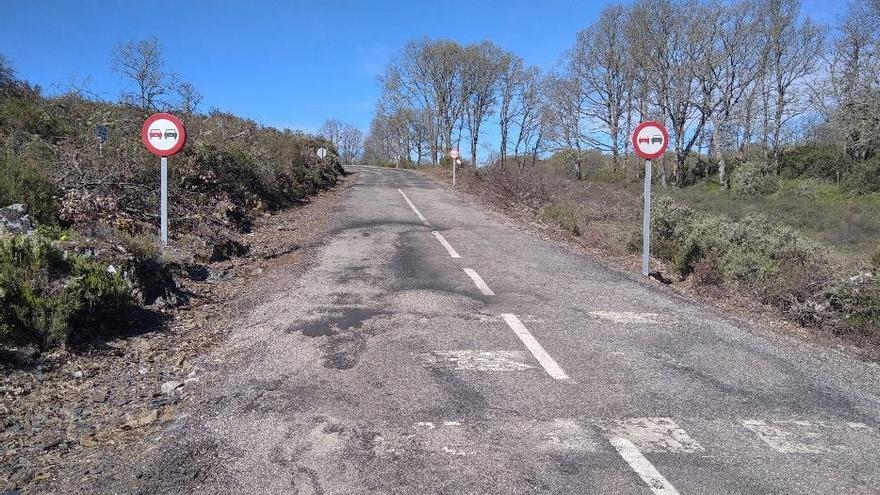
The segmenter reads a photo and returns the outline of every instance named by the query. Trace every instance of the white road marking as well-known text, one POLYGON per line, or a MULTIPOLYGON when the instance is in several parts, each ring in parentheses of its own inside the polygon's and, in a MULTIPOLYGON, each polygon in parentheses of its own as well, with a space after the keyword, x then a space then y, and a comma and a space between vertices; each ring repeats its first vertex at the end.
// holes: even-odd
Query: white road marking
POLYGON ((464 268, 465 273, 472 279, 479 290, 485 295, 494 296, 495 294, 488 286, 476 271, 470 268, 464 268))
POLYGON ((569 452, 592 453, 599 452, 599 437, 594 430, 586 428, 576 420, 565 418, 556 418, 550 423, 543 421, 522 423, 522 427, 525 438, 537 437, 539 441, 539 449, 549 452, 569 452))
POLYGON ((689 436, 672 418, 664 417, 647 417, 645 418, 632 418, 614 421, 609 423, 603 422, 598 425, 609 432, 610 436, 626 438, 634 443, 642 452, 688 453, 701 452, 705 450, 701 444, 689 436))
POLYGON ((624 324, 630 323, 645 324, 649 324, 656 323, 656 319, 660 315, 653 313, 621 312, 601 311, 593 311, 589 313, 596 318, 608 320, 624 324))
POLYGON ((553 378, 559 380, 569 380, 570 378, 561 368, 557 363, 544 349, 517 317, 512 314, 501 314, 508 325, 516 334, 549 375, 553 378))
POLYGON ((433 231, 432 233, 446 250, 450 254, 451 258, 460 258, 459 254, 455 250, 445 239, 438 231, 433 231))
POLYGON ((608 440, 615 448, 619 454, 640 477, 646 483, 653 493, 663 495, 678 495, 679 492, 670 484, 644 456, 632 442, 622 437, 613 437, 608 440))
POLYGON ((493 351, 460 350, 456 351, 438 351, 418 354, 418 358, 426 368, 440 369, 469 370, 488 372, 522 371, 536 368, 525 362, 524 352, 518 351, 493 351))
POLYGON ((425 226, 430 226, 429 222, 425 218, 419 211, 402 190, 398 188, 398 190, 410 207, 425 226))
MULTIPOLYGON (((742 420, 741 423, 745 428, 751 431, 761 440, 779 453, 788 454, 822 454, 831 452, 834 450, 818 443, 804 443, 796 440, 808 438, 814 442, 819 441, 819 435, 811 432, 806 435, 797 435, 772 425, 763 420, 751 419, 753 420, 742 420)), ((808 426, 809 422, 802 422, 788 421, 787 423, 794 426, 808 426)), ((775 422, 778 424, 782 422, 775 422)))
MULTIPOLYGON (((404 456, 416 451, 460 455, 475 453, 493 454, 527 446, 535 452, 546 453, 621 455, 657 494, 677 493, 658 476, 651 472, 652 466, 643 458, 659 452, 668 456, 685 455, 699 455, 706 451, 703 446, 688 437, 672 418, 626 418, 576 417, 533 420, 526 418, 465 421, 452 417, 445 420, 438 418, 433 421, 416 422, 410 426, 396 426, 375 434, 375 453, 384 456, 404 456)), ((849 423, 836 421, 768 420, 753 419, 748 421, 751 426, 759 425, 785 428, 792 431, 786 440, 790 442, 795 439, 812 447, 821 436, 814 431, 794 431, 822 428, 821 435, 828 452, 856 452, 873 460, 876 441, 873 427, 866 425, 864 429, 853 430, 849 423), (830 444, 835 440, 847 442, 843 445, 830 444), (809 427, 797 423, 809 423, 809 427)), ((704 434, 712 438, 731 438, 743 434, 741 423, 724 418, 705 419, 691 418, 691 421, 705 421, 704 434)), ((716 452, 732 449, 721 441, 710 447, 716 452)), ((764 442, 753 442, 759 450, 772 448, 764 442)))

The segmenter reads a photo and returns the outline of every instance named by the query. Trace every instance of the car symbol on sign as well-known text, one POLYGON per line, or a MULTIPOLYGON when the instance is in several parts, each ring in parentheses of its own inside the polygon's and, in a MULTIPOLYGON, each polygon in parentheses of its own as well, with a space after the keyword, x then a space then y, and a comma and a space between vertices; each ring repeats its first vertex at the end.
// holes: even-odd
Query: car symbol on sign
POLYGON ((177 139, 178 135, 176 130, 171 129, 167 129, 166 131, 165 129, 164 137, 167 138, 173 138, 177 139))
POLYGON ((159 129, 150 129, 148 134, 149 138, 162 138, 162 131, 159 129))
POLYGON ((650 142, 649 138, 645 137, 643 137, 638 139, 638 143, 641 144, 647 144, 650 142))
POLYGON ((654 144, 662 143, 663 141, 662 137, 660 136, 653 136, 651 139, 651 143, 654 144))

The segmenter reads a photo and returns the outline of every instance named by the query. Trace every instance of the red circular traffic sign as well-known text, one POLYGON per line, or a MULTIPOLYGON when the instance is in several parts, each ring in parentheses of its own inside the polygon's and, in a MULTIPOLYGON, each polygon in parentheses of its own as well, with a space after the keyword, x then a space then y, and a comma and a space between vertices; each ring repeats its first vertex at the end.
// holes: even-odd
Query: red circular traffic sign
POLYGON ((668 147, 669 136, 667 130, 663 124, 655 121, 646 121, 639 124, 632 133, 632 142, 634 151, 638 156, 647 160, 653 160, 658 158, 666 152, 668 147))
POLYGON ((186 133, 185 128, 181 120, 174 116, 168 113, 157 113, 150 116, 143 125, 141 134, 142 142, 150 152, 161 157, 167 157, 178 153, 184 146, 186 139, 186 133))

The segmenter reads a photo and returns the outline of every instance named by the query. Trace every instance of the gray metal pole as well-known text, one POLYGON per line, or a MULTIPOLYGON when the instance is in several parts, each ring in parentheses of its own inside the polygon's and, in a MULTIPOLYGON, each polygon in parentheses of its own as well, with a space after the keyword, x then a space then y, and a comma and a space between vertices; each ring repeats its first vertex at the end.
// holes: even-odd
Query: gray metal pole
POLYGON ((453 160, 453 186, 456 186, 456 167, 458 159, 457 158, 453 160))
POLYGON ((168 178, 167 157, 161 157, 161 186, 160 213, 161 235, 161 242, 163 247, 168 246, 168 221, 167 217, 168 197, 168 178))
POLYGON ((644 192, 643 234, 643 245, 642 268, 642 274, 648 277, 649 269, 650 238, 651 214, 651 182, 652 176, 651 166, 652 164, 650 160, 645 160, 645 167, 644 192))

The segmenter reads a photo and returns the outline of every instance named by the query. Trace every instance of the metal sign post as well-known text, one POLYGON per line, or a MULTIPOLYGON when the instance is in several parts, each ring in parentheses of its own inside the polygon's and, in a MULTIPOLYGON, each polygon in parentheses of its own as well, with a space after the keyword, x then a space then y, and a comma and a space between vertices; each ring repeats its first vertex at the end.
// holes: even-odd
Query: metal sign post
POLYGON ((102 156, 103 145, 107 140, 109 136, 109 131, 107 127, 99 124, 98 126, 97 124, 95 130, 96 134, 96 138, 99 143, 99 156, 102 156))
POLYGON ((643 233, 642 274, 647 277, 649 272, 650 235, 651 217, 651 188, 652 166, 651 160, 645 160, 644 198, 643 233))
POLYGON ((161 184, 160 201, 160 219, 161 241, 163 246, 167 246, 168 242, 168 224, 167 217, 168 195, 168 170, 167 165, 168 161, 167 157, 160 157, 161 166, 160 179, 161 184))
POLYGON ((460 155, 458 149, 450 149, 448 156, 452 159, 453 163, 453 186, 456 186, 457 181, 456 178, 456 167, 459 161, 458 159, 460 155))
POLYGON ((171 114, 163 113, 158 113, 149 117, 145 122, 142 128, 141 137, 143 143, 150 152, 160 157, 160 240, 163 247, 168 246, 168 157, 174 155, 183 148, 186 138, 186 130, 181 120, 171 114))
POLYGON ((647 121, 639 124, 635 129, 632 136, 633 149, 636 155, 645 159, 644 196, 643 229, 642 274, 647 277, 649 275, 650 261, 651 213, 651 197, 652 161, 662 156, 668 148, 669 135, 663 123, 652 121, 647 121))

